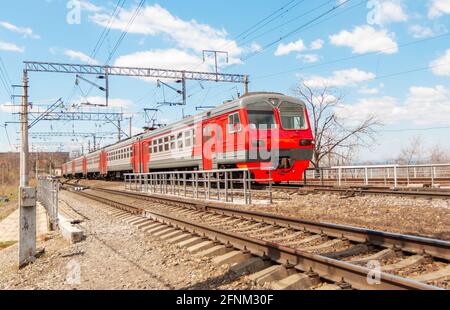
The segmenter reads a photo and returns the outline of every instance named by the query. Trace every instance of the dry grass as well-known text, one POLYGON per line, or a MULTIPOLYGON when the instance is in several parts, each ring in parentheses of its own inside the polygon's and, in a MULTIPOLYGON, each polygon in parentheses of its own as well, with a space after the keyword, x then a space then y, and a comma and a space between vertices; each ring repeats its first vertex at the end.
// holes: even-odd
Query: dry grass
POLYGON ((13 245, 18 242, 16 241, 9 241, 5 242, 0 242, 0 250, 4 249, 13 245))

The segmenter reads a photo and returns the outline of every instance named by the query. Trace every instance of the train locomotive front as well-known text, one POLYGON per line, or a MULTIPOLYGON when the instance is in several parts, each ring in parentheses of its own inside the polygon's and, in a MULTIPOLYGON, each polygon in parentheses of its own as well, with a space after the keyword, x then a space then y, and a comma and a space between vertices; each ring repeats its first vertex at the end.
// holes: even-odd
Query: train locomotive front
POLYGON ((280 94, 261 94, 242 98, 244 113, 244 122, 247 129, 247 157, 245 162, 237 163, 237 168, 248 168, 252 170, 255 181, 268 179, 269 175, 275 183, 298 181, 302 179, 304 171, 308 168, 313 154, 314 142, 310 124, 305 104, 298 99, 280 94))

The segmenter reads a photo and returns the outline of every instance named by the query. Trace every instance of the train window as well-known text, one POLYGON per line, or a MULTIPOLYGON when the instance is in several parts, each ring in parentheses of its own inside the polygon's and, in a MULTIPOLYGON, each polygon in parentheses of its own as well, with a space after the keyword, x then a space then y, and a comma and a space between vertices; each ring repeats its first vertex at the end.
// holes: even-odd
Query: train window
POLYGON ((165 137, 164 140, 164 151, 169 151, 169 137, 165 137))
POLYGON ((235 133, 240 131, 241 129, 241 125, 239 113, 234 113, 228 116, 228 129, 229 133, 235 133))
POLYGON ((185 131, 185 147, 190 147, 191 145, 191 131, 187 131, 186 133, 185 131))
POLYGON ((307 124, 306 124, 304 108, 298 104, 287 102, 280 103, 279 110, 282 129, 293 130, 307 129, 307 124))
POLYGON ((195 127, 192 131, 193 135, 193 144, 195 147, 196 143, 196 132, 195 127))
POLYGON ((173 149, 171 150, 175 149, 175 137, 176 136, 172 135, 170 137, 170 149, 173 149))
POLYGON ((178 149, 182 149, 183 147, 183 133, 179 133, 177 136, 177 145, 178 149))
POLYGON ((153 153, 157 153, 158 151, 158 149, 156 145, 153 147, 153 153))
POLYGON ((257 103, 252 103, 247 106, 248 112, 248 120, 250 128, 255 129, 263 129, 261 130, 267 129, 276 128, 276 124, 273 107, 269 104, 265 102, 259 102, 257 103))

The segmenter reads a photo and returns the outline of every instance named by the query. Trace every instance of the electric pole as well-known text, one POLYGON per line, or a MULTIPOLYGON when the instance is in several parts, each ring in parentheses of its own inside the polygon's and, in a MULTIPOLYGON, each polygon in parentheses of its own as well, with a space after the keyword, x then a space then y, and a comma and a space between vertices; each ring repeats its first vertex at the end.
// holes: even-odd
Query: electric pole
POLYGON ((20 175, 19 198, 20 217, 19 222, 20 227, 19 232, 19 268, 27 264, 33 260, 36 252, 36 189, 29 187, 29 177, 28 164, 29 156, 28 133, 28 74, 27 70, 23 70, 23 92, 21 108, 21 141, 20 164, 20 175))

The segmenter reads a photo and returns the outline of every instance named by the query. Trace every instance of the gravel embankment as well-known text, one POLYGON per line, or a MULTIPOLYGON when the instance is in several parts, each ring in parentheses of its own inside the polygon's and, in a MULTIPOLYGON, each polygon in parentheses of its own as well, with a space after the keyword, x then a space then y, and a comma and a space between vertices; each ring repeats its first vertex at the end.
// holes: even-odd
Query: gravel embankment
POLYGON ((17 252, 17 245, 8 248, 0 251, 0 289, 248 289, 253 288, 245 283, 245 278, 237 278, 228 271, 228 266, 218 267, 211 264, 208 258, 196 258, 184 250, 148 235, 115 219, 99 208, 99 204, 83 198, 76 197, 66 192, 62 192, 63 199, 71 205, 74 209, 88 218, 80 224, 86 236, 84 241, 75 245, 69 245, 56 234, 49 235, 48 240, 39 242, 39 247, 45 247, 45 254, 33 264, 23 269, 18 271, 16 266, 17 252))

